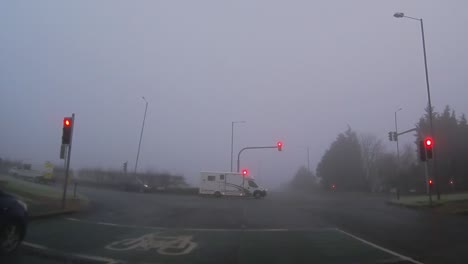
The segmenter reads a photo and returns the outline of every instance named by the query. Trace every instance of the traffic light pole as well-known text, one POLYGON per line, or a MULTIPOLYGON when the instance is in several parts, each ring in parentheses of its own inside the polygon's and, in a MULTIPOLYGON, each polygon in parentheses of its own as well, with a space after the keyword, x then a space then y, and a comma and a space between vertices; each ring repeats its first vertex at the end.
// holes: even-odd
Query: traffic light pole
POLYGON ((71 153, 72 143, 74 126, 75 122, 74 123, 75 118, 75 114, 73 112, 72 117, 72 127, 71 134, 70 143, 68 146, 68 151, 66 157, 66 162, 65 177, 63 193, 62 200, 62 209, 64 210, 66 207, 66 200, 67 190, 69 178, 69 169, 70 165, 71 153))
POLYGON ((240 172, 240 157, 241 153, 245 150, 252 149, 263 149, 278 148, 277 146, 265 146, 261 147, 246 147, 240 150, 238 154, 237 165, 237 172, 240 172))
POLYGON ((428 195, 430 208, 431 206, 432 208, 432 198, 431 187, 429 182, 429 178, 428 173, 429 175, 428 164, 426 160, 425 165, 425 175, 426 191, 428 195))

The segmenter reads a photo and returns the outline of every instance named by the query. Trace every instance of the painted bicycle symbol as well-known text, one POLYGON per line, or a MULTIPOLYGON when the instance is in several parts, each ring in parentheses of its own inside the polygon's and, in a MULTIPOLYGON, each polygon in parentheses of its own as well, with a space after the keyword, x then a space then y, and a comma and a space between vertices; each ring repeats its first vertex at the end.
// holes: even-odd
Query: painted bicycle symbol
POLYGON ((193 236, 162 236, 160 231, 154 233, 146 234, 140 237, 121 240, 108 244, 105 248, 109 250, 119 251, 138 250, 149 251, 147 250, 157 249, 158 254, 167 255, 183 255, 188 254, 192 251, 197 247, 197 243, 192 241, 193 236))

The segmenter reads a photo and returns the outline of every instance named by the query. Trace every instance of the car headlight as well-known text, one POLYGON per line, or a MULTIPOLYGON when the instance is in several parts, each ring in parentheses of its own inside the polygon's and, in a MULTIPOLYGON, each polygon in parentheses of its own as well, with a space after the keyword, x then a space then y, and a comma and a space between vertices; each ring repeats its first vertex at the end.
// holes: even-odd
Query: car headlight
POLYGON ((24 210, 27 211, 28 211, 28 207, 26 203, 20 200, 17 200, 18 204, 23 207, 24 210))

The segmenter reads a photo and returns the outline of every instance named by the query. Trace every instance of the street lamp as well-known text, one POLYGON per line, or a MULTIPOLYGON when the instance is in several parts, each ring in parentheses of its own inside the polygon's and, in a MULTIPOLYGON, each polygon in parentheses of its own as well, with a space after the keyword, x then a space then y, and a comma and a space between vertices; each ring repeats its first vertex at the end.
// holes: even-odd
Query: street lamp
POLYGON ((144 128, 147 111, 148 105, 147 99, 146 101, 145 97, 142 97, 142 98, 145 102, 146 103, 145 108, 144 116, 142 124, 141 132, 139 142, 138 148, 135 165, 134 171, 135 177, 136 175, 140 151, 142 139, 144 128))
POLYGON ((397 113, 403 109, 401 108, 397 109, 394 113, 395 125, 395 132, 397 135, 396 139, 397 153, 397 157, 398 165, 399 167, 400 160, 399 151, 399 147, 398 132, 397 117, 397 113))
POLYGON ((230 170, 232 173, 233 169, 233 153, 234 137, 234 124, 241 123, 246 123, 246 121, 232 121, 231 132, 231 151, 230 166, 230 170))
MULTIPOLYGON (((430 126, 430 133, 432 137, 434 137, 433 118, 433 112, 431 100, 430 89, 427 61, 424 30, 423 19, 421 18, 410 17, 401 12, 398 12, 394 14, 395 19, 396 18, 406 18, 419 21, 421 30, 422 42, 423 51, 424 59, 425 73, 426 83, 428 102, 428 111, 430 126)), ((436 161, 434 156, 433 163, 433 171, 434 177, 436 180, 436 189, 438 200, 440 200, 439 183, 436 171, 436 161)))

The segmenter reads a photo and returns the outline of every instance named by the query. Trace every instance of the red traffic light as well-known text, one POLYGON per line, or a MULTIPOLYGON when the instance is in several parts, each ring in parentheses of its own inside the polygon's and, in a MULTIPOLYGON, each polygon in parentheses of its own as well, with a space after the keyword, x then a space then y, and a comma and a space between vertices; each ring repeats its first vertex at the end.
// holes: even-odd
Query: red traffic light
POLYGON ((247 169, 243 169, 242 171, 242 175, 245 176, 249 175, 248 174, 248 170, 247 169))
POLYGON ((64 122, 63 120, 64 124, 64 126, 67 127, 71 126, 72 123, 71 118, 64 118, 64 122))
POLYGON ((428 137, 429 138, 426 138, 424 142, 426 147, 429 148, 433 146, 433 142, 432 138, 428 137))
POLYGON ((278 151, 282 151, 282 149, 283 143, 280 141, 278 141, 277 144, 278 151))
POLYGON ((432 185, 433 183, 432 179, 429 179, 429 185, 432 185))

